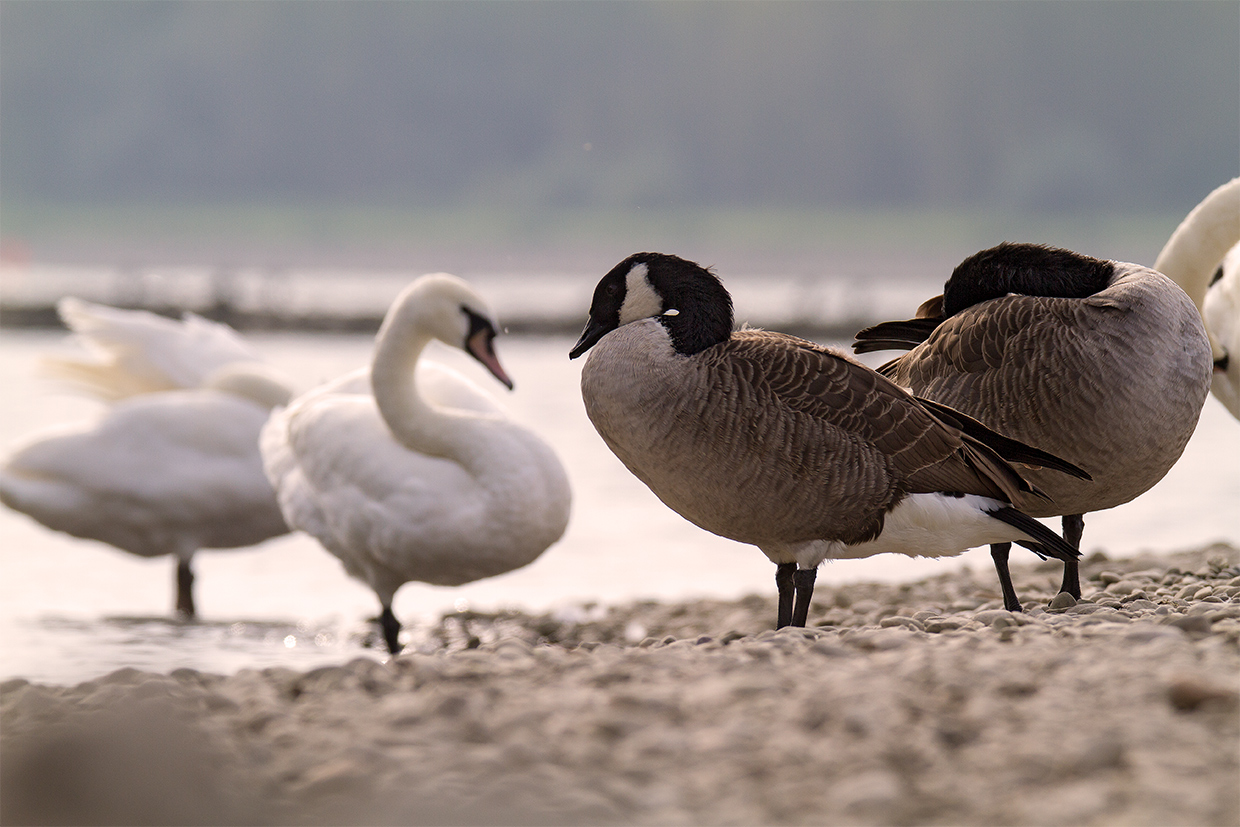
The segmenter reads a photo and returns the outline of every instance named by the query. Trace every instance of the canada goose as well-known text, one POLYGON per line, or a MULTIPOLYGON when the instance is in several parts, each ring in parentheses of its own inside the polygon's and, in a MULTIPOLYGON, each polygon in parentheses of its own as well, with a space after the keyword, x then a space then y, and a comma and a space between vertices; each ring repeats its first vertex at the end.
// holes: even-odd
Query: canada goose
POLYGON ((50 528, 78 537, 101 541, 138 556, 176 556, 176 611, 186 618, 196 617, 191 560, 199 548, 234 548, 250 546, 288 531, 264 472, 258 450, 258 435, 272 407, 288 401, 289 385, 253 353, 231 329, 189 314, 180 322, 143 311, 121 310, 66 298, 57 305, 62 318, 94 356, 88 360, 68 357, 45 360, 48 371, 105 400, 117 400, 95 421, 55 427, 33 435, 6 460, 0 472, 0 501, 50 528))
MULTIPOLYGON (((1165 275, 1139 265, 1094 259, 1074 252, 1037 245, 1005 243, 970 256, 955 269, 941 296, 925 302, 914 320, 883 323, 857 333, 856 352, 898 348, 910 351, 880 367, 878 371, 915 394, 955 408, 1012 437, 1071 460, 1092 474, 1093 482, 1036 469, 1025 474, 1050 500, 1021 495, 1014 504, 1033 516, 1062 516, 1065 540, 1079 549, 1084 513, 1125 504, 1156 484, 1177 461, 1195 427, 1210 385, 1210 348, 1199 314, 1188 296, 1165 275)), ((992 554, 1004 588, 1006 609, 1020 610, 1007 570, 1008 543, 993 544, 992 554)), ((1062 591, 1081 597, 1077 561, 1066 560, 1062 591)))
POLYGON ((303 395, 272 416, 262 435, 261 447, 267 472, 289 524, 310 534, 344 563, 347 573, 371 585, 381 605, 380 623, 389 652, 398 654, 400 625, 392 611, 393 596, 403 583, 414 580, 439 585, 457 585, 507 572, 530 563, 564 533, 572 500, 566 474, 551 448, 534 433, 509 419, 493 399, 460 373, 419 359, 432 338, 466 351, 510 389, 512 384, 493 351, 496 323, 482 298, 464 281, 443 273, 416 279, 394 301, 378 333, 371 367, 303 395))
POLYGON ((1214 369, 1211 387, 1213 393, 1235 417, 1240 418, 1240 354, 1240 333, 1240 176, 1215 189, 1185 217, 1164 246, 1153 267, 1171 278, 1182 287, 1200 310, 1213 351, 1214 369))
POLYGON ((844 355, 789 335, 750 329, 733 332, 732 298, 711 271, 673 255, 641 253, 628 257, 602 278, 594 292, 589 319, 569 358, 591 351, 580 382, 588 416, 611 451, 669 507, 705 530, 759 547, 777 566, 778 626, 805 624, 817 566, 827 558, 860 558, 890 551, 915 556, 954 556, 975 545, 1013 540, 1031 544, 1039 553, 1066 560, 1077 554, 1054 533, 1008 504, 1033 490, 1005 460, 1035 462, 1082 474, 1071 465, 994 433, 940 405, 921 402, 869 368, 844 355))

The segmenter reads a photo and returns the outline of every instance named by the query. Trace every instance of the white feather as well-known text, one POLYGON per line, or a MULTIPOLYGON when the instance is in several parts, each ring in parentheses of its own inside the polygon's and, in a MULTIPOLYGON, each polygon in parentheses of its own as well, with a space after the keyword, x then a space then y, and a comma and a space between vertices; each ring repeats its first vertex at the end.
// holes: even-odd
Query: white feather
POLYGON ((534 433, 510 420, 490 395, 451 368, 419 360, 424 347, 433 337, 462 348, 467 332, 463 306, 485 313, 480 297, 461 280, 441 275, 417 280, 394 304, 379 334, 371 370, 353 373, 301 397, 271 417, 260 441, 266 468, 288 523, 312 535, 344 563, 347 572, 371 585, 386 610, 400 585, 411 580, 452 586, 528 565, 561 536, 567 524, 571 497, 567 477, 552 449, 534 433))
MULTIPOLYGON (((0 501, 50 528, 83 538, 101 541, 140 556, 175 555, 187 569, 197 549, 247 547, 288 531, 262 467, 257 437, 273 406, 286 403, 291 393, 285 378, 259 360, 231 329, 190 315, 181 323, 141 311, 127 311, 66 299, 58 306, 65 320, 96 355, 96 359, 54 359, 51 370, 93 394, 117 401, 91 421, 53 427, 30 436, 0 467, 0 501)), ((192 615, 192 597, 187 586, 178 588, 178 609, 192 615)))

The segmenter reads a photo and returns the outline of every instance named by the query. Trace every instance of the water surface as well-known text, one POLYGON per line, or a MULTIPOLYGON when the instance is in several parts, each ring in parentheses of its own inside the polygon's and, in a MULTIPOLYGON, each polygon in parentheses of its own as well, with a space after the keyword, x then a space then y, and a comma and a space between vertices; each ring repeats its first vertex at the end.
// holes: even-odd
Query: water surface
MULTIPOLYGON (((246 550, 201 552, 195 559, 200 624, 183 624, 171 619, 174 568, 169 557, 147 560, 46 529, 24 516, 0 507, 0 675, 66 683, 87 679, 126 665, 165 672, 182 666, 228 673, 240 668, 285 665, 303 669, 368 653, 359 642, 378 606, 369 588, 347 577, 339 563, 308 536, 294 533, 246 550)), ((408 627, 457 609, 516 608, 580 613, 582 604, 604 604, 640 598, 738 597, 753 592, 774 595, 773 568, 758 550, 705 533, 666 508, 614 458, 598 438, 585 415, 578 388, 582 360, 568 361, 571 338, 508 336, 497 342, 500 356, 517 385, 511 394, 460 353, 436 345, 432 355, 457 366, 502 398, 514 417, 539 431, 559 452, 574 487, 573 515, 564 538, 529 567, 455 589, 408 583, 398 594, 393 608, 408 627)), ((1084 549, 1124 555, 1147 549, 1174 551, 1222 539, 1240 545, 1240 425, 1211 397, 1181 462, 1159 485, 1132 503, 1087 517, 1084 549)), ((39 355, 70 347, 63 332, 1 331, 0 338, 0 450, 8 451, 25 435, 49 424, 84 419, 100 409, 98 403, 67 394, 37 377, 39 355)), ((248 337, 259 351, 292 375, 302 390, 367 362, 372 337, 354 335, 265 334, 248 337)), ((820 583, 913 579, 963 566, 989 571, 991 559, 984 549, 950 560, 913 560, 892 555, 824 564, 820 583)))

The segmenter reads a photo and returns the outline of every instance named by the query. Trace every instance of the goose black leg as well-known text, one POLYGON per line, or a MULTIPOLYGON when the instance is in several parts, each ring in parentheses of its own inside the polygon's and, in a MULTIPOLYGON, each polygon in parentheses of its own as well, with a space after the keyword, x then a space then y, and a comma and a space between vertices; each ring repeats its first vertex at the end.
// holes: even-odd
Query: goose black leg
MULTIPOLYGON (((1084 527, 1083 513, 1074 515, 1063 515, 1062 520, 1062 534, 1065 541, 1079 551, 1084 527)), ((1060 590, 1079 600, 1081 596, 1081 591, 1078 560, 1065 561, 1063 581, 1060 590)))
POLYGON ((399 654, 402 649, 398 639, 401 626, 391 609, 390 605, 384 605, 378 620, 389 652, 393 655, 399 654))
POLYGON ((1015 591, 1011 578, 1008 561, 1012 543, 997 543, 990 546, 991 552, 1002 590, 1005 610, 1013 612, 1019 612, 1023 610, 1015 591))
POLYGON ((810 603, 814 587, 817 569, 812 567, 811 569, 796 569, 793 575, 796 601, 791 621, 791 625, 798 627, 805 627, 810 603))
POLYGON ((775 576, 778 594, 777 629, 790 625, 792 621, 794 604, 794 574, 796 570, 796 563, 778 564, 775 576))
POLYGON ((190 620, 195 618, 196 614, 192 590, 194 579, 189 560, 180 559, 177 564, 176 577, 177 594, 176 601, 176 611, 183 619, 190 620))

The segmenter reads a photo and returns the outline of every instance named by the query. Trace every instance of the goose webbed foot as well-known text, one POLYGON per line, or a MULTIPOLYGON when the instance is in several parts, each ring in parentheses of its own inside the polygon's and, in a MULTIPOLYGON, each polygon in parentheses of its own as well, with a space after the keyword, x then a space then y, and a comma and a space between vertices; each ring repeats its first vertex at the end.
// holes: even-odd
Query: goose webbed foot
POLYGON ((384 639, 391 655, 398 655, 402 649, 399 639, 401 625, 392 611, 390 605, 384 605, 378 619, 384 639))
POLYGON ((991 544, 990 548, 1002 591, 1005 610, 1012 612, 1022 612, 1023 608, 1017 596, 1011 579, 1009 567, 1009 557, 1012 543, 991 544))
POLYGON ((192 620, 196 618, 196 613, 193 595, 193 587, 194 577, 189 560, 178 560, 176 572, 176 612, 183 620, 192 620))
MULTIPOLYGON (((1062 534, 1065 541, 1079 551, 1084 527, 1083 514, 1067 515, 1062 517, 1062 534)), ((1078 560, 1065 561, 1063 581, 1059 592, 1066 592, 1079 601, 1081 597, 1081 590, 1078 560)))
POLYGON ((796 569, 796 563, 778 564, 775 576, 778 594, 777 629, 791 625, 793 616, 795 591, 794 576, 796 569))

